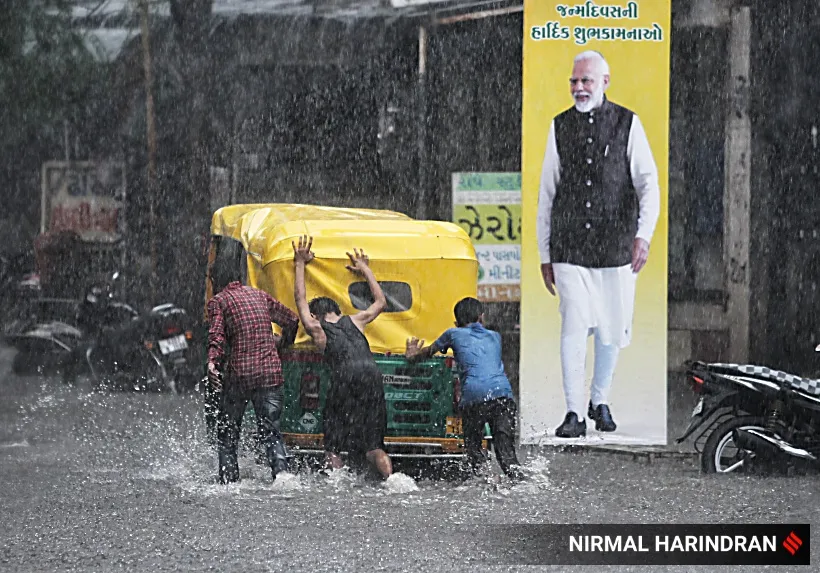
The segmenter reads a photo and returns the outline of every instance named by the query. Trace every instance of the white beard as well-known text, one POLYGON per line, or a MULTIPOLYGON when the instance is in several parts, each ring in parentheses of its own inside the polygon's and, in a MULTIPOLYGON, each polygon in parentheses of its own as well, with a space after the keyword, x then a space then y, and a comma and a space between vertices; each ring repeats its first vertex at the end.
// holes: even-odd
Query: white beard
POLYGON ((586 113, 591 111, 601 105, 603 101, 603 97, 604 93, 602 89, 594 93, 590 94, 590 97, 584 102, 579 102, 576 98, 575 103, 575 107, 578 111, 582 113, 586 113))

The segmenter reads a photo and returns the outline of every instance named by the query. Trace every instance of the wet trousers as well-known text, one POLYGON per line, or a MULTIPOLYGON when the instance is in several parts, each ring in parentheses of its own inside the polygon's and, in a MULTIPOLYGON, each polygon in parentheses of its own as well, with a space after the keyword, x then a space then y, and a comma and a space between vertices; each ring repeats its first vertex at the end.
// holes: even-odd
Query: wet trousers
POLYGON ((497 398, 484 402, 467 405, 462 408, 462 421, 465 445, 468 461, 474 469, 480 466, 484 461, 482 446, 485 424, 489 424, 490 429, 493 439, 493 445, 498 463, 505 474, 511 477, 517 476, 519 463, 515 451, 515 434, 517 406, 514 400, 507 398, 497 398))
POLYGON ((221 393, 219 418, 217 430, 219 466, 219 478, 224 483, 237 481, 239 477, 237 454, 241 424, 248 402, 252 402, 256 417, 260 442, 264 445, 267 459, 275 478, 278 473, 289 470, 284 443, 280 430, 280 418, 284 399, 283 386, 278 387, 262 388, 241 392, 229 387, 221 393))
POLYGON ((217 436, 218 421, 220 416, 221 400, 222 395, 221 391, 215 390, 209 380, 205 377, 203 382, 204 386, 204 413, 206 425, 206 435, 209 444, 213 446, 218 445, 217 436))

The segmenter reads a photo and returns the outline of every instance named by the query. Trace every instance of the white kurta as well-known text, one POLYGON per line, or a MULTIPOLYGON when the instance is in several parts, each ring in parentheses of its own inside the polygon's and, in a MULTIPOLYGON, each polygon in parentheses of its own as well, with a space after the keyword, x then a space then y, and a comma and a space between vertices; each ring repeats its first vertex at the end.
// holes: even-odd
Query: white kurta
MULTIPOLYGON (((562 263, 553 265, 563 323, 562 332, 576 333, 595 328, 603 343, 626 347, 631 341, 636 276, 629 265, 615 268, 592 269, 562 263)), ((638 228, 636 237, 651 242, 660 210, 660 195, 657 170, 645 132, 638 116, 634 114, 628 140, 627 153, 632 181, 639 201, 638 228)), ((554 120, 550 125, 540 184, 537 220, 537 235, 541 264, 550 262, 550 234, 552 206, 561 177, 562 167, 555 137, 554 120)))
POLYGON ((620 348, 628 346, 631 341, 636 275, 631 269, 631 265, 610 268, 592 269, 564 263, 554 263, 553 268, 559 299, 559 310, 562 316, 562 336, 577 334, 588 335, 591 329, 595 329, 602 345, 615 345, 620 348))

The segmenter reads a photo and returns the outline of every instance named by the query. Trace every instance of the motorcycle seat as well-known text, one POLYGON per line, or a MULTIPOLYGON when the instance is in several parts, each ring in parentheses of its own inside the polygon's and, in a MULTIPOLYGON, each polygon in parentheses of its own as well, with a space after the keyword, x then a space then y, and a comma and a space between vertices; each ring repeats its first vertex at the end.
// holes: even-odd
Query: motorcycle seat
POLYGON ((709 363, 710 368, 733 371, 743 375, 779 382, 786 382, 793 388, 813 396, 820 396, 820 379, 813 379, 801 377, 796 375, 762 366, 749 364, 717 363, 709 363))

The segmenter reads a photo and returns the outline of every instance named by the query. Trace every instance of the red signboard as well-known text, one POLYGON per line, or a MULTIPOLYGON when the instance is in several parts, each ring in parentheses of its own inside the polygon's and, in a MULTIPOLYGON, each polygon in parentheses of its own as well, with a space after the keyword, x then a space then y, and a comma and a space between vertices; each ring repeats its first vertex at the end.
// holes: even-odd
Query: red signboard
POLYGON ((124 216, 125 184, 124 165, 112 162, 60 162, 54 161, 43 164, 41 232, 75 231, 86 241, 112 242, 119 239, 124 231, 124 216))

